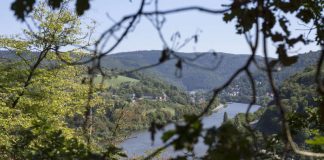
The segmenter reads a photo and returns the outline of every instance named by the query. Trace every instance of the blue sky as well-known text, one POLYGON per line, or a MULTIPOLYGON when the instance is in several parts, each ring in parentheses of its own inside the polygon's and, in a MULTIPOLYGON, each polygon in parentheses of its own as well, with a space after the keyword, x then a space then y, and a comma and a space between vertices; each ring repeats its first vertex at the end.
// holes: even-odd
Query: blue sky
MULTIPOLYGON (((178 31, 180 31, 182 39, 189 37, 197 32, 197 30, 201 30, 198 44, 191 43, 179 51, 188 52, 203 52, 213 50, 217 52, 233 53, 238 54, 250 54, 249 49, 243 36, 235 33, 234 23, 226 23, 222 21, 222 16, 220 15, 216 16, 197 12, 188 12, 167 16, 167 21, 163 28, 163 32, 167 40, 170 40, 171 35, 178 31)), ((106 17, 107 13, 116 20, 120 19, 125 15, 135 12, 138 8, 139 4, 139 0, 116 0, 91 0, 91 11, 87 11, 84 18, 91 18, 97 21, 98 25, 96 28, 96 37, 106 28, 107 28, 114 23, 106 17)), ((126 51, 147 50, 154 50, 163 48, 162 44, 155 29, 154 29, 149 21, 143 18, 136 28, 134 32, 130 33, 117 49, 113 51, 114 53, 126 51)), ((0 35, 8 35, 20 33, 22 28, 26 28, 24 24, 16 20, 10 8, 10 4, 14 0, 2 0, 0 3, 0 35)), ((170 9, 183 6, 188 6, 197 5, 210 8, 221 8, 221 4, 228 4, 230 0, 160 0, 160 9, 170 9)), ((314 44, 307 46, 299 45, 291 50, 291 54, 298 53, 303 53, 312 50, 319 50, 320 48, 314 44)), ((297 34, 302 34, 303 32, 296 30, 301 27, 297 25, 297 21, 293 20, 290 27, 297 34)), ((270 56, 276 56, 274 46, 273 45, 269 45, 270 56)), ((147 6, 147 10, 152 9, 152 6, 147 6)))

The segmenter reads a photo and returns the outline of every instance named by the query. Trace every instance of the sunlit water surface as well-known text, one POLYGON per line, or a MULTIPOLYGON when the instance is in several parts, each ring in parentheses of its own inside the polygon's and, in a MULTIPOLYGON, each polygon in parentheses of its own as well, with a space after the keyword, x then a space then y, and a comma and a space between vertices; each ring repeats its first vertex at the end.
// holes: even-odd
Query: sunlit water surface
MULTIPOLYGON (((121 143, 120 145, 126 153, 129 158, 145 155, 153 151, 157 148, 163 146, 163 143, 160 137, 162 136, 163 132, 158 132, 155 136, 155 140, 153 145, 151 139, 151 133, 148 131, 142 131, 132 134, 130 138, 121 143)), ((227 103, 227 107, 219 109, 218 111, 211 114, 203 118, 202 122, 204 128, 209 128, 213 126, 219 127, 223 121, 223 117, 225 112, 227 112, 228 118, 233 118, 236 114, 241 113, 245 113, 248 106, 248 104, 238 103, 227 103)), ((204 144, 202 139, 200 139, 194 150, 195 154, 198 156, 204 155, 208 147, 204 144)), ((165 158, 170 157, 175 157, 176 155, 183 154, 182 152, 176 152, 171 148, 167 148, 160 156, 165 158)), ((165 131, 175 128, 173 124, 170 124, 165 127, 165 131)), ((250 112, 255 112, 260 106, 255 105, 251 108, 250 112)))

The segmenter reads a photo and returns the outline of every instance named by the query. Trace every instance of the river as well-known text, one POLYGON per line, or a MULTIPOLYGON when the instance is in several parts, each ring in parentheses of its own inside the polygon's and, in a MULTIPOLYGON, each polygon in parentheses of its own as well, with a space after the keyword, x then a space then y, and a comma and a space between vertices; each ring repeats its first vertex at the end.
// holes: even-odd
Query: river
MULTIPOLYGON (((141 131, 131 135, 130 138, 121 143, 120 145, 126 153, 129 158, 146 155, 146 154, 151 152, 155 149, 164 145, 160 138, 163 132, 157 132, 154 143, 152 145, 151 137, 151 133, 148 131, 141 131)), ((219 109, 218 111, 211 114, 203 118, 202 122, 204 128, 208 128, 214 126, 219 127, 223 121, 223 116, 226 111, 229 118, 233 118, 236 114, 241 113, 245 113, 247 108, 248 104, 238 103, 227 103, 227 107, 219 109)), ((206 147, 201 139, 196 146, 194 150, 197 155, 202 155, 206 152, 207 146, 206 147)), ((172 148, 168 148, 165 152, 162 153, 162 157, 173 157, 178 154, 183 154, 180 152, 173 152, 172 148)), ((165 127, 165 131, 175 128, 173 124, 170 124, 165 127)), ((255 112, 260 106, 255 105, 251 108, 251 112, 255 112)))

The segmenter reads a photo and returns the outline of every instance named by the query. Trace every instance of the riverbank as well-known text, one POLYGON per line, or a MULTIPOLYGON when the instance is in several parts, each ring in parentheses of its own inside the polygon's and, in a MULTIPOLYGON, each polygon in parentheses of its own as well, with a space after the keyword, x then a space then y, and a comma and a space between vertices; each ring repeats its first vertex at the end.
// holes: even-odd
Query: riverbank
MULTIPOLYGON (((151 134, 149 131, 138 132, 130 136, 131 138, 126 140, 118 146, 124 149, 129 158, 139 157, 147 155, 148 152, 164 145, 164 143, 161 139, 164 132, 170 130, 174 129, 174 124, 171 123, 165 126, 164 131, 158 131, 155 135, 155 140, 152 145, 151 134)), ((223 121, 223 116, 225 112, 227 113, 229 118, 234 118, 237 114, 241 113, 245 113, 248 104, 236 103, 230 103, 228 104, 222 104, 218 105, 214 110, 213 108, 213 113, 209 115, 203 117, 202 122, 204 128, 209 128, 214 126, 217 127, 221 125, 223 121)), ((207 147, 203 141, 199 141, 196 145, 194 151, 198 157, 206 153, 207 147)), ((172 147, 165 150, 161 155, 162 158, 168 158, 173 157, 179 153, 174 151, 172 147)), ((258 110, 260 106, 253 106, 250 112, 254 112, 258 110)))
POLYGON ((218 106, 213 109, 212 108, 212 112, 216 112, 225 107, 227 105, 225 104, 220 103, 218 106))
MULTIPOLYGON (((121 139, 119 142, 120 143, 129 139, 135 138, 137 137, 133 135, 137 135, 139 133, 146 132, 149 127, 148 125, 147 127, 141 128, 142 129, 132 131, 121 139)), ((210 112, 208 112, 207 116, 208 116, 226 107, 227 105, 228 104, 224 104, 220 103, 217 107, 213 108, 210 112)), ((166 125, 165 126, 176 123, 183 121, 183 119, 179 119, 175 120, 172 120, 167 123, 162 123, 162 125, 166 125)), ((231 104, 230 102, 229 104, 231 104)))

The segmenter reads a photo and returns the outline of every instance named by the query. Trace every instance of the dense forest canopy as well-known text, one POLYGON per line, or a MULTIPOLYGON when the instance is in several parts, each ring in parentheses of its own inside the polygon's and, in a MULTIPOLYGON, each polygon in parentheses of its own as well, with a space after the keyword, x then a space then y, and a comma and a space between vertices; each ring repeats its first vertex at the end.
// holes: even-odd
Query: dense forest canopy
POLYGON ((13 0, 11 7, 16 17, 28 26, 20 36, 0 36, 0 99, 0 159, 120 159, 128 157, 118 145, 122 141, 131 133, 143 129, 149 129, 153 143, 156 132, 163 131, 162 140, 165 144, 140 159, 148 159, 157 158, 160 153, 169 148, 187 153, 183 155, 177 155, 171 159, 302 159, 323 158, 324 89, 323 69, 324 21, 323 14, 324 4, 323 0, 233 0, 219 8, 206 8, 198 6, 188 6, 167 10, 160 10, 158 0, 141 0, 137 11, 125 16, 108 28, 97 38, 93 38, 96 22, 83 22, 82 15, 91 8, 91 0, 13 0), (195 34, 182 42, 178 41, 181 33, 176 33, 171 39, 171 46, 162 32, 167 15, 195 11, 223 17, 224 22, 235 25, 236 32, 244 37, 250 50, 250 55, 235 55, 212 52, 208 53, 186 54, 181 52, 181 48, 190 42, 199 43, 199 35, 195 34), (141 21, 142 18, 147 18, 152 24, 163 46, 162 50, 110 55, 141 21), (229 119, 225 111, 222 126, 204 128, 202 119, 218 106, 223 100, 249 103, 245 114, 239 114, 233 119, 229 119), (307 45, 311 43, 317 44, 321 50, 302 55, 290 55, 291 49, 298 44, 307 45), (297 19, 309 34, 296 35, 290 27, 291 19, 297 19), (194 149, 202 139, 207 148, 206 155, 195 156, 194 149), (269 58, 269 45, 275 46, 277 58, 269 58), (251 107, 256 104, 264 106, 254 113, 250 113, 251 107), (174 123, 174 128, 164 131, 164 126, 169 123, 174 123), (200 88, 203 92, 187 93, 200 88), (313 38, 307 36, 312 32, 316 34, 313 38), (155 10, 147 10, 146 6, 151 6, 155 10), (257 56, 257 52, 262 52, 261 56, 257 56))

